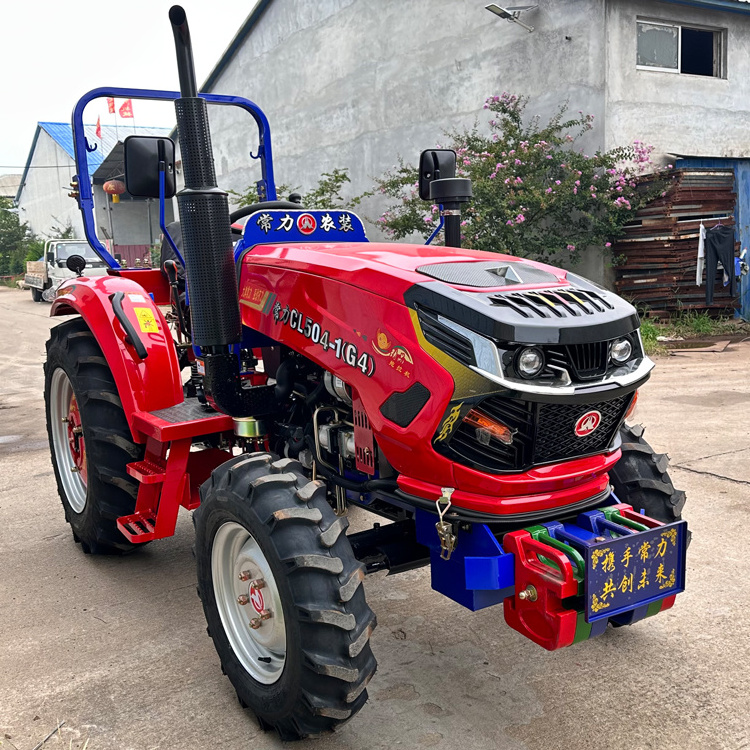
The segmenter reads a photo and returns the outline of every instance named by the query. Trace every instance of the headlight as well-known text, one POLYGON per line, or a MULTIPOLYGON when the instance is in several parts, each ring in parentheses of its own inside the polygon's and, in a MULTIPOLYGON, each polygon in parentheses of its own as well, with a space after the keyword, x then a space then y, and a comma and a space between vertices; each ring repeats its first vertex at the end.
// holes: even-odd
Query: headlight
POLYGON ((534 377, 540 373, 544 366, 544 356, 541 350, 535 347, 523 348, 517 356, 516 367, 521 377, 530 378, 534 377))
POLYGON ((614 341, 611 346, 610 352, 610 356, 613 362, 617 364, 623 364, 628 361, 631 357, 633 350, 630 340, 626 338, 622 338, 614 341))

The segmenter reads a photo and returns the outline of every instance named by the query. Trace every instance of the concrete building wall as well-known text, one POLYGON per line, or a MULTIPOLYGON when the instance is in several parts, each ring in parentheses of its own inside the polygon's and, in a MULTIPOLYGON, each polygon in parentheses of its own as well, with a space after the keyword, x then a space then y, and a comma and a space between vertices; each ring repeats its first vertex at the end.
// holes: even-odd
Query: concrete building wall
POLYGON ((607 0, 606 26, 607 52, 606 125, 605 144, 607 148, 630 143, 636 138, 656 146, 656 153, 732 157, 750 157, 750 15, 701 9, 682 4, 644 0, 631 1, 607 0), (718 29, 726 29, 726 79, 636 69, 636 20, 640 18, 718 29))
MULTIPOLYGON (((414 163, 420 151, 446 139, 443 132, 487 119, 482 108, 486 97, 506 90, 532 96, 532 110, 549 115, 568 97, 572 110, 584 109, 602 118, 605 79, 604 8, 601 0, 540 0, 539 9, 523 17, 538 28, 532 34, 493 15, 475 0, 432 0, 428 3, 397 0, 316 0, 275 0, 211 90, 217 93, 240 94, 257 102, 267 112, 272 128, 278 182, 307 189, 315 185, 320 174, 335 167, 349 167, 353 193, 372 187, 372 178, 395 164, 399 155, 414 163)), ((249 116, 214 106, 210 114, 220 184, 238 190, 246 188, 259 174, 247 154, 256 141, 247 139, 254 126, 249 116)), ((365 213, 377 216, 379 205, 368 205, 365 213)))
POLYGON ((76 172, 73 159, 43 130, 41 129, 19 201, 19 211, 20 221, 28 223, 33 233, 44 238, 54 238, 53 226, 64 230, 69 223, 73 228, 76 237, 83 238, 83 226, 81 216, 76 201, 67 196, 70 182, 76 172))
MULTIPOLYGON (((354 195, 372 187, 372 179, 396 164, 399 155, 413 164, 421 150, 446 140, 444 132, 488 119, 482 108, 486 96, 506 91, 530 96, 529 112, 546 117, 567 100, 571 111, 595 114, 595 129, 579 144, 588 151, 626 145, 637 139, 654 144, 666 163, 670 152, 730 156, 747 155, 750 120, 743 103, 750 100, 750 41, 750 16, 696 8, 685 4, 652 0, 539 0, 537 9, 523 14, 523 20, 536 28, 532 34, 489 13, 479 0, 377 0, 274 0, 212 87, 213 92, 242 95, 259 103, 271 120, 277 183, 305 190, 314 186, 322 172, 348 167, 354 195), (636 70, 636 17, 727 29, 727 80, 636 70)), ((259 178, 259 169, 248 154, 255 149, 254 124, 248 115, 214 107, 210 114, 220 185, 242 191, 259 178)), ((588 252, 575 270, 599 282, 610 283, 613 275, 608 255, 597 249, 588 252)), ((381 199, 369 199, 357 212, 374 221, 385 206, 381 199)), ((383 238, 372 223, 367 232, 372 239, 383 238)))

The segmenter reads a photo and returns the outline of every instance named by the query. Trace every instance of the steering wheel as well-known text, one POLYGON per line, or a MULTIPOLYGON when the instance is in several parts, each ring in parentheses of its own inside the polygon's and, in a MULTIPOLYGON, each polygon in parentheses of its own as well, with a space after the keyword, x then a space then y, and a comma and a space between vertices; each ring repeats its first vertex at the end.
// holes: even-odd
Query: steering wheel
MULTIPOLYGON (((298 203, 284 200, 275 200, 256 203, 237 209, 230 214, 230 225, 243 218, 257 211, 273 209, 285 209, 302 210, 303 207, 298 203)), ((231 232, 241 235, 243 231, 233 228, 231 232)))

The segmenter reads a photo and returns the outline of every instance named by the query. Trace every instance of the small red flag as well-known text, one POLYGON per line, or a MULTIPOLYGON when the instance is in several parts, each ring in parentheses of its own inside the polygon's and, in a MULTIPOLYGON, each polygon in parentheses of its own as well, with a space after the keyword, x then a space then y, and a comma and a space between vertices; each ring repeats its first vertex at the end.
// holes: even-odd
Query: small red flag
POLYGON ((106 98, 108 109, 108 113, 113 114, 115 113, 115 102, 114 98, 110 98, 108 97, 106 98))
POLYGON ((95 133, 96 137, 100 139, 102 138, 102 132, 101 128, 100 117, 98 117, 97 120, 96 128, 95 133))
POLYGON ((119 109, 119 113, 120 117, 125 118, 134 118, 132 103, 132 99, 127 99, 122 104, 119 109))

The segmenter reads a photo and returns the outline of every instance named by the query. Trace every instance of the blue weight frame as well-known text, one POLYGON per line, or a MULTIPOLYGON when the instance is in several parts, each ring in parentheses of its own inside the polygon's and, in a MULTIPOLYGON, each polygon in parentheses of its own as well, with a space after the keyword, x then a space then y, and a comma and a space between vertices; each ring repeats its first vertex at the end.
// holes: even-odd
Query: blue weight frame
MULTIPOLYGON (((84 109, 92 100, 103 97, 164 101, 173 101, 181 97, 179 92, 158 90, 115 88, 98 88, 88 92, 78 101, 73 112, 72 125, 76 160, 77 178, 80 192, 79 205, 83 216, 84 230, 87 240, 98 256, 112 268, 119 269, 119 264, 100 241, 96 233, 94 215, 93 193, 88 174, 88 154, 90 150, 84 131, 83 120, 84 109)), ((264 196, 264 200, 277 200, 273 166, 270 126, 267 118, 258 105, 248 99, 236 96, 201 93, 198 95, 210 104, 237 106, 249 112, 258 126, 259 146, 257 154, 250 153, 251 158, 260 160, 262 177, 257 183, 259 195, 264 196)))

